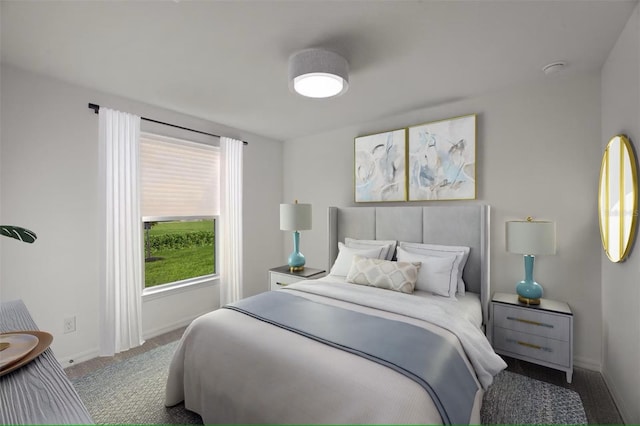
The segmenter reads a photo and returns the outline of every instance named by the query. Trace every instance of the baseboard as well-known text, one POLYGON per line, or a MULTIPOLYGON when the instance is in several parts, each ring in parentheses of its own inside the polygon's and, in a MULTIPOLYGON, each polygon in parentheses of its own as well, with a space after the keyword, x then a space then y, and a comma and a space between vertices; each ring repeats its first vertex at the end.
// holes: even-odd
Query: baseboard
POLYGON ((591 359, 579 357, 574 357, 574 366, 597 372, 602 372, 602 364, 591 359))
POLYGON ((152 329, 143 332, 143 339, 149 339, 161 335, 165 333, 170 332, 182 327, 189 325, 193 320, 206 313, 211 312, 211 310, 207 310, 197 314, 190 315, 182 319, 176 321, 170 324, 152 329))
MULTIPOLYGON (((200 313, 192 315, 161 327, 155 328, 147 331, 143 333, 143 339, 149 339, 177 329, 185 326, 191 323, 196 318, 211 311, 205 311, 200 313)), ((76 364, 96 358, 99 356, 99 348, 95 348, 90 350, 75 354, 60 358, 56 357, 57 361, 65 368, 70 367, 76 364)))
POLYGON ((56 357, 57 360, 62 366, 64 368, 70 367, 76 364, 93 359, 99 356, 99 351, 98 347, 93 349, 76 354, 65 357, 60 358, 56 357))
POLYGON ((630 419, 631 417, 628 411, 623 402, 623 400, 620 396, 620 392, 617 390, 606 369, 602 369, 602 376, 609 391, 620 414, 625 424, 631 424, 630 419))

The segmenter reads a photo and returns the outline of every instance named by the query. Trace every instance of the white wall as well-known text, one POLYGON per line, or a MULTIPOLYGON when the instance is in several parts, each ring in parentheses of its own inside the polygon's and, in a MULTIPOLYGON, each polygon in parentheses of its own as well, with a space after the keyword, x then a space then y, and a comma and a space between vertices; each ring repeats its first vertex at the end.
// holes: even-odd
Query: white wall
MULTIPOLYGON (((626 423, 640 423, 640 332, 640 246, 636 243, 626 261, 614 264, 602 253, 602 258, 603 374, 626 423)), ((640 146, 640 6, 637 6, 611 52, 602 70, 602 116, 601 151, 603 151, 610 138, 617 134, 623 133, 629 137, 637 153, 640 146)))
MULTIPOLYGON (((529 215, 539 219, 554 220, 557 225, 557 255, 536 258, 535 279, 545 288, 545 297, 568 302, 575 313, 575 359, 578 365, 600 370, 601 354, 600 254, 596 202, 596 193, 600 160, 600 75, 569 76, 557 74, 540 84, 517 88, 481 97, 421 110, 286 142, 284 148, 284 199, 313 203, 313 230, 301 232, 301 248, 310 267, 326 267, 328 254, 326 208, 331 205, 354 206, 353 177, 353 139, 357 136, 473 113, 478 113, 477 169, 478 195, 476 201, 452 201, 447 203, 485 203, 491 205, 491 283, 493 291, 515 292, 515 283, 524 277, 523 257, 506 253, 504 245, 504 222, 513 219, 523 219, 529 215)), ((292 242, 287 238, 283 244, 282 259, 291 251, 292 242)), ((429 205, 428 201, 403 205, 429 205)))
MULTIPOLYGON (((54 334, 53 351, 61 361, 89 359, 98 353, 98 276, 97 221, 98 117, 86 105, 91 102, 171 123, 246 140, 244 166, 244 269, 245 295, 251 295, 268 289, 267 270, 280 262, 279 254, 271 247, 282 247, 282 235, 278 228, 278 207, 282 194, 282 143, 192 117, 76 86, 4 65, 0 74, 1 110, 0 216, 3 223, 20 225, 34 230, 39 237, 31 246, 5 238, 0 249, 0 300, 23 299, 40 328, 54 334), (77 316, 77 332, 62 334, 63 317, 77 316)), ((165 297, 145 297, 143 308, 143 329, 146 337, 183 325, 196 316, 218 306, 218 285, 211 284, 165 297)), ((179 137, 170 127, 162 126, 167 133, 179 137)), ((181 136, 196 137, 190 132, 181 136)))

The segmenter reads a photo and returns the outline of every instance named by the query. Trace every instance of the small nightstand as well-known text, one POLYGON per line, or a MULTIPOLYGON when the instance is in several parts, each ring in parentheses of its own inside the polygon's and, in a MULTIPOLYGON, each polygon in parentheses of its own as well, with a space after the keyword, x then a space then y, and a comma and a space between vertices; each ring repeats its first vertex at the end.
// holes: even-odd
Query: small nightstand
POLYGON ((568 304, 547 299, 541 299, 540 305, 529 305, 519 302, 516 294, 495 293, 491 301, 491 341, 496 353, 557 369, 566 372, 567 383, 571 383, 573 371, 573 314, 568 304))
POLYGON ((288 265, 278 267, 269 269, 269 290, 276 290, 282 288, 282 287, 299 281, 320 278, 327 274, 325 270, 324 270, 305 267, 302 271, 291 272, 288 265))

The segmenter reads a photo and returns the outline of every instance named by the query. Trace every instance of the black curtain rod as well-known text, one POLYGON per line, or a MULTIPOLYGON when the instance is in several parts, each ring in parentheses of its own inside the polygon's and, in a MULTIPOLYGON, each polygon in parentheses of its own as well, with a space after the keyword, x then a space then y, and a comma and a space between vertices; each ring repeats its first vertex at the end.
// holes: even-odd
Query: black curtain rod
MULTIPOLYGON (((141 117, 141 120, 143 120, 168 126, 197 133, 220 138, 221 136, 214 134, 206 132, 185 127, 152 119, 144 117, 141 117)), ((99 114, 100 105, 89 103, 88 106, 89 109, 93 109, 96 114, 99 114)), ((244 141, 243 142, 244 145, 248 145, 248 142, 244 141)))

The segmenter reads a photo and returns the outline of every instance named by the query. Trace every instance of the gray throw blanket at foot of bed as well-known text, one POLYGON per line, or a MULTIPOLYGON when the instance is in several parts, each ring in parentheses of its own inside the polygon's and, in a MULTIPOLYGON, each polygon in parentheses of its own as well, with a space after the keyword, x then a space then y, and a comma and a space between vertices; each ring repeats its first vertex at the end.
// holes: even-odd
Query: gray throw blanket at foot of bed
POLYGON ((282 292, 277 291, 264 293, 238 301, 225 307, 329 345, 363 357, 393 369, 418 383, 429 393, 445 424, 464 424, 469 422, 478 386, 459 353, 446 339, 425 329, 404 322, 386 319, 312 301, 282 292))

